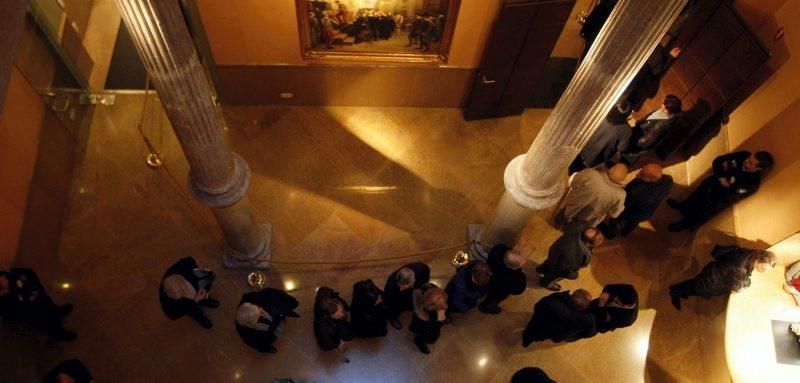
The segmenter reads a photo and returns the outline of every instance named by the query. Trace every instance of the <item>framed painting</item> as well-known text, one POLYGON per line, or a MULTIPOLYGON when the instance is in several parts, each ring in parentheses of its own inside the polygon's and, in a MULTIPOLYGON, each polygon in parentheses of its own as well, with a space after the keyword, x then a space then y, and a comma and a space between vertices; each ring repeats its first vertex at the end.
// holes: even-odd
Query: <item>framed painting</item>
POLYGON ((446 64, 460 5, 460 0, 296 0, 299 32, 302 56, 306 59, 422 63, 446 64))

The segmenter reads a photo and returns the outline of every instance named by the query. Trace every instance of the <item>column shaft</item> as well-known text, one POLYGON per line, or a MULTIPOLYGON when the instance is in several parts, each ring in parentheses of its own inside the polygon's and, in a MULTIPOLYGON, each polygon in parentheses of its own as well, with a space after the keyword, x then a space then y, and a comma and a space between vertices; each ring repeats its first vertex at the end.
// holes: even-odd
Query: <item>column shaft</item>
POLYGON ((212 208, 229 247, 224 254, 224 264, 229 267, 268 267, 270 226, 256 224, 245 196, 250 179, 250 171, 245 161, 230 150, 212 99, 211 87, 203 69, 189 32, 178 0, 116 0, 124 21, 130 32, 139 54, 150 76, 190 166, 189 187, 195 197, 204 204, 212 208))
POLYGON ((621 0, 617 4, 571 82, 537 136, 526 155, 515 158, 507 167, 504 177, 506 193, 515 203, 501 201, 489 225, 477 236, 480 241, 491 244, 504 241, 509 245, 513 245, 524 226, 520 224, 532 215, 531 211, 545 209, 552 206, 560 199, 564 188, 563 177, 564 171, 580 151, 640 69, 686 3, 686 0, 621 0))

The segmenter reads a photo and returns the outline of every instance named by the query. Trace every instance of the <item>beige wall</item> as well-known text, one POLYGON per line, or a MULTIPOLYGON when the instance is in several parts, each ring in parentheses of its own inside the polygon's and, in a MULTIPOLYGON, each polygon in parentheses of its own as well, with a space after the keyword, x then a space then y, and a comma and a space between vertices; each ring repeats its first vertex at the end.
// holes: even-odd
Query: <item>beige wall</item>
MULTIPOLYGON (((294 0, 230 0, 226 1, 210 0, 198 0, 198 5, 216 63, 221 66, 230 65, 251 65, 306 64, 300 54, 297 19, 294 0)), ((450 58, 447 67, 476 68, 479 63, 483 48, 502 0, 462 0, 450 53, 450 58)))
POLYGON ((773 245, 800 229, 800 223, 796 218, 800 205, 800 128, 797 117, 800 113, 800 27, 796 22, 800 17, 800 0, 758 2, 754 1, 735 2, 742 14, 748 17, 759 16, 757 32, 773 54, 768 64, 774 72, 731 116, 730 122, 720 135, 699 154, 688 162, 690 176, 694 184, 709 169, 711 160, 717 155, 733 150, 768 150, 774 155, 776 162, 775 168, 766 175, 758 192, 722 214, 734 218, 736 235, 743 241, 773 245), (782 40, 776 42, 772 37, 780 24, 785 27, 785 35, 782 40), (774 6, 774 17, 765 17, 763 13, 770 12, 774 6), (758 10, 755 5, 763 7, 758 10))

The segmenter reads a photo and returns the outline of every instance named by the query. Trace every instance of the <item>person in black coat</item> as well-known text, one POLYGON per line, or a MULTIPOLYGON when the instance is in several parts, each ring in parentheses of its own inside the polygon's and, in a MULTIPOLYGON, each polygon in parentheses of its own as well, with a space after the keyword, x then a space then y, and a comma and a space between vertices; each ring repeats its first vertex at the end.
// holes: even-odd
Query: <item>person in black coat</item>
POLYGON ((581 221, 576 221, 565 227, 563 235, 550 246, 547 259, 535 269, 539 276, 539 285, 553 291, 560 291, 561 287, 557 282, 562 279, 577 279, 579 270, 588 266, 592 255, 593 248, 600 245, 604 239, 599 230, 589 227, 581 221))
POLYGON ((398 318, 403 311, 409 311, 413 309, 412 296, 413 290, 420 287, 429 281, 430 275, 430 268, 424 263, 418 262, 405 265, 393 272, 388 278, 383 291, 383 298, 384 302, 388 308, 389 322, 396 329, 401 329, 402 325, 398 318))
POLYGON ((48 372, 43 379, 44 383, 63 383, 67 382, 76 383, 89 383, 93 382, 93 377, 87 367, 78 359, 71 359, 60 362, 55 368, 48 372))
POLYGON ((510 248, 503 244, 497 244, 490 250, 487 261, 492 273, 488 286, 486 299, 479 305, 479 310, 488 314, 499 314, 502 310, 499 306, 500 303, 511 295, 519 295, 523 293, 527 286, 527 282, 525 274, 522 269, 527 260, 519 251, 510 248))
POLYGON ((718 213, 737 202, 755 193, 760 185, 762 173, 773 166, 774 160, 770 153, 763 151, 753 153, 746 151, 742 151, 719 156, 712 163, 713 174, 706 178, 692 194, 683 203, 672 199, 668 199, 668 205, 682 213, 683 219, 668 226, 669 231, 693 230, 705 223, 718 213))
POLYGON ((603 223, 598 226, 606 238, 612 239, 616 236, 618 229, 623 237, 629 235, 639 224, 651 218, 662 201, 667 197, 673 186, 673 181, 670 175, 663 175, 661 166, 653 162, 642 167, 636 178, 627 184, 625 188, 626 193, 625 208, 619 217, 611 219, 607 224, 603 223))
POLYGON ((432 283, 427 283, 419 288, 414 289, 413 300, 414 310, 412 320, 409 330, 416 334, 414 342, 422 353, 427 354, 431 353, 428 344, 434 344, 438 339, 440 335, 440 330, 445 321, 447 316, 446 312, 448 307, 447 302, 448 298, 444 290, 432 283))
POLYGON ((777 260, 775 255, 768 251, 743 248, 736 246, 724 246, 716 245, 711 253, 714 260, 705 266, 698 275, 691 279, 670 286, 670 294, 673 306, 677 309, 681 309, 680 299, 685 299, 691 296, 700 296, 704 298, 723 295, 742 290, 750 286, 750 276, 754 269, 760 272, 766 271, 775 266, 777 260))
POLYGON ((351 328, 355 336, 361 338, 383 337, 387 335, 388 309, 382 299, 382 292, 374 283, 371 279, 358 281, 353 288, 353 295, 351 307, 351 328))
POLYGON ((580 59, 585 58, 594 41, 605 23, 616 4, 618 0, 600 0, 595 6, 586 18, 584 23, 580 31, 580 35, 585 39, 584 49, 580 59))
POLYGON ((492 275, 491 269, 486 262, 478 260, 474 260, 465 266, 461 267, 448 283, 445 289, 448 296, 448 304, 450 312, 465 313, 478 305, 478 300, 487 293, 488 285, 492 275))
POLYGON ((65 330, 61 323, 61 319, 73 310, 73 306, 69 304, 61 306, 55 305, 50 297, 45 293, 44 288, 35 272, 30 269, 14 268, 8 271, 0 271, 0 315, 9 320, 30 324, 41 328, 45 330, 56 339, 68 341, 74 340, 78 335, 74 332, 65 330))
POLYGON ((511 383, 557 383, 550 378, 542 369, 535 367, 525 367, 515 372, 511 379, 511 383))
POLYGON ((594 336, 597 332, 594 315, 587 309, 590 305, 591 295, 587 290, 579 289, 571 294, 567 291, 554 293, 543 298, 535 304, 533 316, 523 332, 523 346, 526 347, 534 341, 541 341, 549 339, 556 343, 564 341, 570 342, 594 336))
POLYGON ((243 295, 237 310, 236 327, 237 332, 246 344, 261 352, 274 353, 278 350, 272 345, 283 332, 286 317, 300 317, 294 310, 300 305, 295 298, 283 291, 271 288, 266 288, 259 291, 247 293, 243 295))
POLYGON ((192 257, 186 257, 181 259, 169 268, 162 279, 159 291, 159 296, 162 309, 168 318, 176 320, 186 315, 198 322, 201 326, 207 329, 213 328, 213 324, 203 313, 201 306, 212 308, 219 308, 219 302, 209 296, 215 276, 214 272, 209 269, 201 269, 192 257))
POLYGON ((633 286, 628 284, 609 284, 604 287, 600 297, 592 301, 590 307, 590 311, 594 314, 597 330, 602 333, 630 326, 634 323, 638 316, 638 294, 633 286))
POLYGON ((586 143, 581 151, 569 167, 568 172, 570 175, 587 168, 592 168, 611 161, 616 154, 625 152, 627 150, 632 133, 632 129, 626 120, 631 115, 631 107, 627 102, 623 101, 616 104, 601 123, 586 143))
POLYGON ((323 286, 318 289, 314 309, 314 331, 315 337, 320 348, 325 351, 337 349, 341 350, 347 342, 351 341, 354 337, 350 327, 348 315, 348 305, 333 289, 323 286))

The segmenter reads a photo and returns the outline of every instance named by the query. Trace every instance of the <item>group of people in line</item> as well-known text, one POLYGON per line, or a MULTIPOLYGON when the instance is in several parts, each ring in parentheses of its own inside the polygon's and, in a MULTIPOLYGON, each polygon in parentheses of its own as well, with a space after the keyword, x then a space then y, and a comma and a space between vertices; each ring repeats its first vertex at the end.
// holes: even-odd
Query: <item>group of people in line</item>
POLYGON ((354 38, 353 44, 370 43, 382 40, 388 40, 393 36, 398 36, 403 29, 408 31, 408 48, 417 45, 417 49, 429 52, 431 44, 440 42, 444 33, 446 18, 444 14, 435 15, 425 12, 416 12, 413 17, 408 17, 396 12, 394 14, 377 10, 361 10, 356 13, 349 12, 346 5, 340 1, 335 1, 336 9, 311 9, 308 13, 308 21, 311 37, 312 48, 323 43, 327 49, 333 49, 337 33, 342 33, 354 38))

